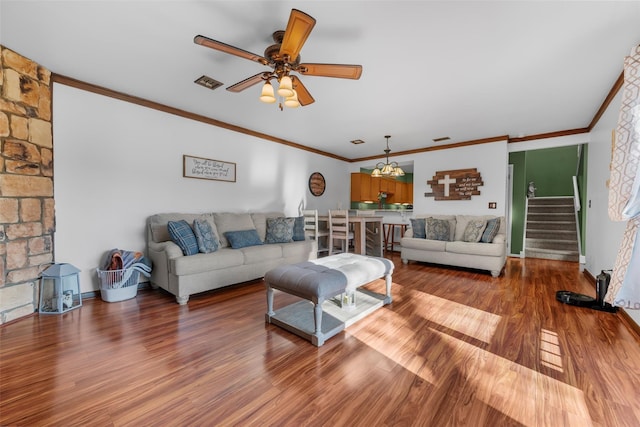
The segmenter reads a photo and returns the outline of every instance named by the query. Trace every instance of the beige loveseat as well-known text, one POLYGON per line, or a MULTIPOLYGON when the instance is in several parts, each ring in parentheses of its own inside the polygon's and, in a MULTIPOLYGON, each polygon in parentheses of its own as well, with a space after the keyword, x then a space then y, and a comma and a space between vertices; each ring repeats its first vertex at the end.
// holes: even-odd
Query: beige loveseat
POLYGON ((506 226, 504 217, 499 217, 500 224, 495 235, 490 243, 470 241, 464 241, 465 231, 470 221, 480 226, 482 222, 497 218, 495 216, 453 215, 416 215, 414 219, 429 218, 446 221, 449 226, 449 235, 447 239, 439 240, 415 237, 413 228, 408 228, 401 240, 401 259, 405 265, 409 260, 456 266, 489 271, 493 277, 498 277, 501 273, 506 261, 506 226))
POLYGON ((267 232, 267 218, 282 218, 285 214, 278 212, 269 213, 207 213, 203 214, 169 213, 152 215, 147 220, 147 253, 153 264, 150 284, 154 287, 161 287, 176 296, 176 301, 182 305, 188 302, 190 295, 263 277, 266 272, 279 265, 296 263, 317 258, 317 245, 315 241, 306 239, 284 243, 268 243, 233 249, 225 236, 225 232, 254 229, 263 243, 267 232), (169 221, 185 220, 190 226, 197 219, 204 219, 209 223, 215 236, 219 239, 219 248, 213 252, 184 255, 183 250, 172 240, 167 226, 169 221))

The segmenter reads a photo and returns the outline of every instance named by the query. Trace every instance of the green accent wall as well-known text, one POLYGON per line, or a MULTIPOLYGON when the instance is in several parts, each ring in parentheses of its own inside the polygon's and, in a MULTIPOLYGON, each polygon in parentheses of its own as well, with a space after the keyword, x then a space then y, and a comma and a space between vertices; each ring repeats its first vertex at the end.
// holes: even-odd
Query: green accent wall
MULTIPOLYGON (((581 235, 581 241, 585 242, 586 205, 586 189, 587 173, 586 168, 587 160, 586 156, 587 148, 586 144, 582 146, 578 145, 509 153, 509 164, 513 164, 513 186, 511 220, 511 254, 517 255, 523 250, 524 242, 524 225, 527 189, 529 182, 533 182, 536 189, 535 193, 536 197, 573 196, 573 176, 577 176, 578 180, 581 203, 583 207, 580 212, 578 225, 581 235)), ((584 245, 581 252, 584 256, 584 245)))
POLYGON ((563 196, 569 196, 573 195, 573 181, 572 177, 576 175, 578 164, 578 145, 574 146, 569 146, 528 151, 526 153, 526 176, 527 184, 533 181, 536 188, 535 196, 540 197, 563 196))

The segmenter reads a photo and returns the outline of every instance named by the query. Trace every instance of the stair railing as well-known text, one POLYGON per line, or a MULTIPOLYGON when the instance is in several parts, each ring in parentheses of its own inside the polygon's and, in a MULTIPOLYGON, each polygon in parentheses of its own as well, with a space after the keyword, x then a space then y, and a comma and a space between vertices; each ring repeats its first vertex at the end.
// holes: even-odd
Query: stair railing
POLYGON ((582 259, 581 236, 581 223, 579 220, 579 211, 581 210, 580 195, 579 191, 578 184, 577 176, 573 176, 573 187, 574 209, 576 228, 578 249, 579 259, 582 259))

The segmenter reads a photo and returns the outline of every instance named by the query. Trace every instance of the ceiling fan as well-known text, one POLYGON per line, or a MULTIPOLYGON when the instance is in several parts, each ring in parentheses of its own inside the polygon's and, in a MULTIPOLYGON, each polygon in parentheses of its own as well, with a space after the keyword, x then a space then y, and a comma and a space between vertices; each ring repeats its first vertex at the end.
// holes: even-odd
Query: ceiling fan
POLYGON ((359 79, 362 72, 362 65, 307 63, 300 63, 300 52, 316 22, 314 18, 299 10, 293 8, 285 31, 280 30, 273 33, 274 44, 266 47, 264 57, 198 34, 194 39, 194 43, 220 51, 254 61, 272 68, 270 71, 262 72, 227 87, 227 91, 240 92, 260 82, 264 82, 261 99, 264 102, 275 102, 274 92, 270 81, 275 80, 279 83, 278 94, 283 97, 286 106, 293 107, 309 105, 315 101, 298 77, 289 73, 294 72, 304 75, 353 79, 359 79))

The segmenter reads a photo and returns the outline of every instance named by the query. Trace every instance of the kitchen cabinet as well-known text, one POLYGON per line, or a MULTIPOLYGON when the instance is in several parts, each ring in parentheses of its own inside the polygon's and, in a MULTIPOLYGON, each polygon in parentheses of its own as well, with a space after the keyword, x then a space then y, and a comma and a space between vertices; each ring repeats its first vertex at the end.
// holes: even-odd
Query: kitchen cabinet
POLYGON ((372 179, 369 174, 361 173, 351 173, 351 201, 357 202, 372 201, 377 201, 377 190, 373 193, 374 189, 372 186, 372 179))
POLYGON ((378 195, 381 191, 387 193, 386 204, 396 203, 413 203, 413 183, 400 182, 394 179, 382 177, 378 178, 374 178, 370 175, 365 173, 351 173, 351 202, 378 201, 378 195))

